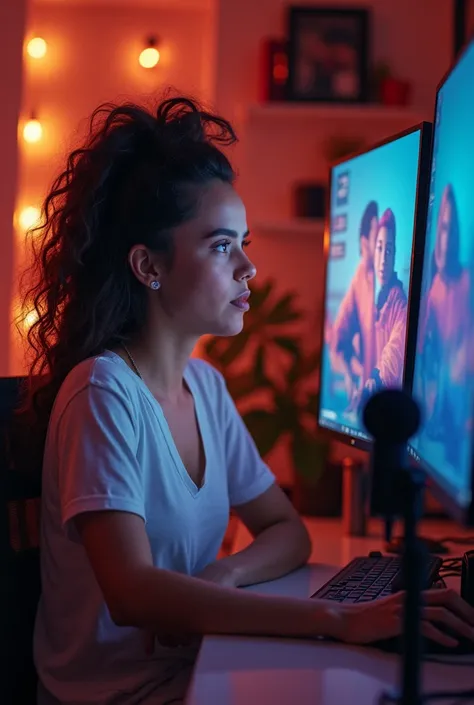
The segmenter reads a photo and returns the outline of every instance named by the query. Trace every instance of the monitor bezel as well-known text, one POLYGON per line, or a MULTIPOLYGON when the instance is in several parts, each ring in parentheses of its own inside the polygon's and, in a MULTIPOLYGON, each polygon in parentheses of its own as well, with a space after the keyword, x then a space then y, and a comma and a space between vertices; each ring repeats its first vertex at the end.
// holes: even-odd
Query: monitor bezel
MULTIPOLYGON (((408 299, 407 322, 407 331, 405 345, 405 364, 403 380, 403 388, 411 391, 414 368, 414 354, 415 348, 409 336, 410 329, 415 330, 418 320, 424 246, 429 189, 429 179, 431 170, 432 124, 425 120, 406 129, 332 162, 328 168, 329 187, 327 191, 323 246, 323 314, 321 318, 321 350, 323 349, 325 333, 327 283, 331 225, 332 179, 333 170, 338 166, 416 132, 420 132, 418 168, 413 232, 414 236, 410 266, 410 295, 408 299), (414 287, 418 295, 418 299, 413 295, 414 287), (407 358, 411 355, 412 359, 407 358)), ((364 451, 371 451, 373 441, 334 429, 330 429, 320 423, 321 399, 322 357, 318 373, 318 396, 317 421, 318 429, 325 437, 364 451)))
MULTIPOLYGON (((444 488, 441 481, 432 477, 433 468, 426 460, 422 459, 418 451, 409 444, 409 451, 412 462, 426 473, 426 483, 430 491, 443 507, 448 515, 455 521, 466 526, 474 526, 474 443, 471 448, 471 460, 470 464, 471 476, 471 503, 466 507, 461 507, 456 501, 444 488)), ((457 55, 451 65, 437 85, 432 128, 432 144, 434 144, 438 106, 440 92, 459 64, 467 51, 474 43, 474 32, 457 55)), ((416 322, 412 335, 408 330, 408 334, 412 339, 412 343, 416 352, 418 333, 416 322)), ((433 152, 430 154, 429 179, 431 179, 433 152)), ((423 266, 424 252, 421 263, 421 278, 423 266)), ((421 280, 420 282, 420 297, 421 295, 421 280)))

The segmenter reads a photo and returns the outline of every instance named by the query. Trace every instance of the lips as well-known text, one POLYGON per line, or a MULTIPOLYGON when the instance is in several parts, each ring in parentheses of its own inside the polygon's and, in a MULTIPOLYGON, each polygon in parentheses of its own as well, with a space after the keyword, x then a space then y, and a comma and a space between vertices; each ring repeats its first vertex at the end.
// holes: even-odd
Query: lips
POLYGON ((242 310, 248 310, 249 306, 248 299, 250 295, 250 290, 245 290, 235 299, 230 302, 234 306, 242 310))

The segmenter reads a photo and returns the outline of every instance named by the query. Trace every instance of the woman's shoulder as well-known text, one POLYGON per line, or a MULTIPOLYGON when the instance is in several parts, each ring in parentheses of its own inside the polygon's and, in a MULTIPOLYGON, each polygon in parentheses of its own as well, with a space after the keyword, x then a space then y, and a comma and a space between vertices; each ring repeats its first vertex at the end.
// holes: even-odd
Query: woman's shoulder
POLYGON ((65 379, 58 393, 57 402, 60 406, 66 404, 80 392, 90 387, 100 388, 126 398, 130 400, 136 390, 137 383, 134 374, 120 357, 114 353, 107 351, 99 355, 88 358, 77 364, 69 373, 65 379))

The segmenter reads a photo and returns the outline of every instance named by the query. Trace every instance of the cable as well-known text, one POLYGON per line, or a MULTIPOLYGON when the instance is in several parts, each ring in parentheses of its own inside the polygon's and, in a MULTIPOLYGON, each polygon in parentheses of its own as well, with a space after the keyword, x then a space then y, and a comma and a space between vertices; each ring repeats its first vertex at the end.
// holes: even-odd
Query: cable
POLYGON ((460 661, 458 655, 450 657, 426 656, 423 657, 424 662, 457 667, 468 667, 472 669, 474 666, 474 660, 466 660, 460 661))
POLYGON ((474 688, 462 691, 442 691, 427 693, 422 696, 422 702, 424 703, 435 700, 445 700, 454 698, 457 700, 470 700, 474 699, 474 688))
POLYGON ((470 536, 465 538, 459 537, 446 537, 436 540, 443 544, 448 543, 459 544, 468 546, 470 545, 474 545, 474 536, 470 536))

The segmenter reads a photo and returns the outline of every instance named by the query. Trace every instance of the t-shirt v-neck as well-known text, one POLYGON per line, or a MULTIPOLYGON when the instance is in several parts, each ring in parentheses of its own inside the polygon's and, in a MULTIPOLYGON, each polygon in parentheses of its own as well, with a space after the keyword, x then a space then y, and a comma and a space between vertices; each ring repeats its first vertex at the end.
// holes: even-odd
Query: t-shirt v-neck
POLYGON ((199 486, 194 482, 186 468, 178 450, 169 425, 161 405, 151 392, 144 380, 133 371, 121 356, 112 351, 108 351, 104 354, 109 354, 121 362, 133 377, 143 393, 148 399, 151 406, 156 415, 159 424, 174 464, 183 481, 190 492, 196 498, 205 487, 208 474, 208 454, 207 449, 210 445, 206 443, 207 428, 205 415, 201 407, 199 394, 193 386, 192 375, 189 374, 188 367, 184 369, 183 378, 193 399, 196 421, 204 456, 204 470, 201 483, 199 486))

